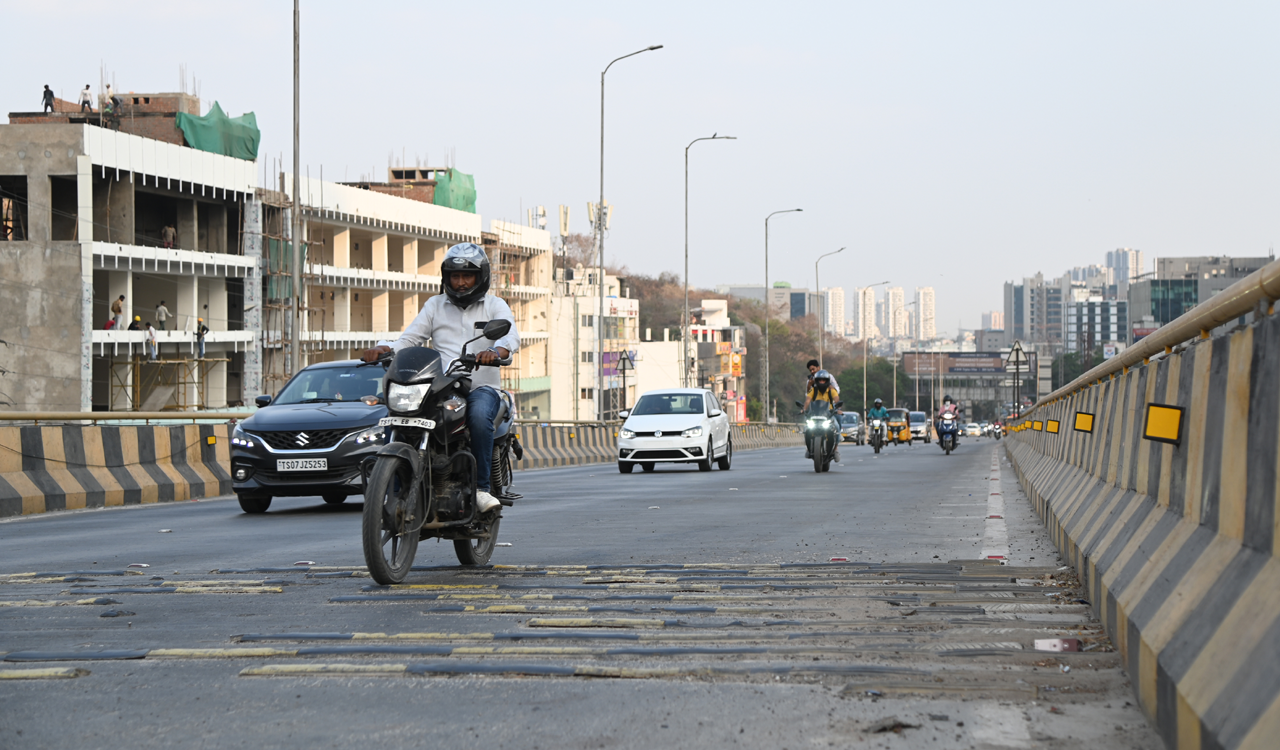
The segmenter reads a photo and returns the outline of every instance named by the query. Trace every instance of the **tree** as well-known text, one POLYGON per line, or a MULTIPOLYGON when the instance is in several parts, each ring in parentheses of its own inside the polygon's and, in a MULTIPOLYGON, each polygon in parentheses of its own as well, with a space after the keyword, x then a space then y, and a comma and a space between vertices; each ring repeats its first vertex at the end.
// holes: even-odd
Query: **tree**
MULTIPOLYGON (((888 409, 896 406, 893 402, 894 367, 891 361, 882 357, 873 357, 866 370, 866 404, 869 409, 876 398, 881 398, 888 409)), ((860 363, 846 368, 837 377, 842 389, 841 395, 846 405, 846 410, 862 412, 863 406, 862 390, 863 376, 863 367, 860 363)), ((898 406, 905 408, 915 405, 909 401, 915 396, 914 384, 903 367, 897 367, 897 386, 898 406)))
POLYGON ((1083 356, 1078 352, 1064 353, 1052 361, 1052 388, 1056 390, 1073 381, 1103 361, 1103 349, 1099 347, 1089 356, 1083 356))

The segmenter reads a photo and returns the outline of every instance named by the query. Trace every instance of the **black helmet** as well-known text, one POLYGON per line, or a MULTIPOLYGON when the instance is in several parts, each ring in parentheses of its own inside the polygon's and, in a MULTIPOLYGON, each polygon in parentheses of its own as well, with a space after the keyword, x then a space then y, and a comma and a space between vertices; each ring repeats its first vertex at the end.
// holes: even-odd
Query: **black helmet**
POLYGON ((813 381, 814 387, 820 391, 824 391, 829 387, 831 380, 831 376, 829 372, 823 369, 813 374, 813 381))
POLYGON ((474 243, 460 243, 449 248, 441 265, 441 280, 444 292, 454 304, 460 308, 465 309, 481 299, 489 291, 491 276, 490 263, 483 249, 474 243), (464 292, 455 291, 450 283, 451 275, 456 272, 476 273, 476 284, 464 292))
POLYGON ((955 403, 954 399, 949 395, 945 395, 943 398, 943 402, 944 404, 949 403, 955 403))

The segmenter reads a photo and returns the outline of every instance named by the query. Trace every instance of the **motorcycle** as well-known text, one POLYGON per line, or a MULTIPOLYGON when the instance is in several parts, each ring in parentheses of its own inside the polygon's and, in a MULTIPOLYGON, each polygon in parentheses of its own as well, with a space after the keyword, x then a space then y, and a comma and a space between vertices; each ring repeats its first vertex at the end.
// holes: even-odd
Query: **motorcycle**
MULTIPOLYGON (((841 440, 838 421, 835 411, 844 405, 842 401, 836 402, 833 406, 825 401, 813 401, 810 406, 806 421, 806 431, 810 437, 810 445, 815 473, 823 473, 829 471, 831 462, 836 459, 838 447, 841 440)), ((804 407, 800 402, 796 402, 798 406, 804 407)))
POLYGON ((885 441, 885 422, 880 419, 872 419, 870 422, 870 428, 871 432, 869 438, 874 451, 877 455, 881 450, 885 441))
POLYGON ((995 440, 999 441, 1002 437, 1003 429, 1001 425, 997 424, 992 427, 992 433, 995 439, 995 440))
MULTIPOLYGON (((419 540, 436 538, 452 540, 459 563, 470 566, 487 564, 496 545, 502 509, 514 503, 512 461, 523 453, 512 429, 514 416, 510 396, 504 392, 497 417, 491 466, 481 467, 491 475, 491 492, 502 505, 482 514, 475 505, 477 466, 471 451, 466 419, 467 397, 471 390, 470 375, 480 364, 464 344, 462 356, 446 366, 440 353, 428 347, 407 347, 377 360, 387 368, 383 391, 389 414, 378 422, 387 432, 386 444, 377 453, 365 486, 361 544, 370 575, 379 585, 401 583, 411 568, 419 540)), ((470 341, 502 339, 512 327, 508 320, 497 320, 475 324, 483 333, 470 341)), ((510 364, 510 357, 489 366, 510 364)))
POLYGON ((958 419, 955 415, 948 413, 943 415, 938 421, 938 439, 939 445, 944 451, 946 455, 958 447, 958 440, 960 429, 958 419))

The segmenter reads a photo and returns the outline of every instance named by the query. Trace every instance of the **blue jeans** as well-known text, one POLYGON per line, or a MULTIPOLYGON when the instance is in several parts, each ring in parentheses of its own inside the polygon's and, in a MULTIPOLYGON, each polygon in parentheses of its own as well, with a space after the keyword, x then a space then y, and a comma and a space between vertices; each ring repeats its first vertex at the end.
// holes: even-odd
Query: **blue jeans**
POLYGON ((490 490, 491 465, 494 437, 493 421, 501 405, 501 398, 497 390, 487 387, 479 387, 471 391, 468 397, 467 422, 470 434, 470 448, 477 465, 477 490, 486 492, 490 490))

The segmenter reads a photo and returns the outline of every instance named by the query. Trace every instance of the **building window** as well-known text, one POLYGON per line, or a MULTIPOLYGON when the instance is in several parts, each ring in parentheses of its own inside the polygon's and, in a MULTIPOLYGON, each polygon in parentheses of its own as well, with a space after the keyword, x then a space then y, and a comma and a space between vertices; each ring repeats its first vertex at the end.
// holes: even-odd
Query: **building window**
POLYGON ((594 351, 585 351, 580 353, 581 355, 581 363, 594 363, 594 351))
POLYGON ((594 388, 581 388, 580 391, 580 400, 594 400, 594 388))
POLYGON ((587 328, 588 327, 594 327, 594 315, 581 315, 581 327, 587 328))

